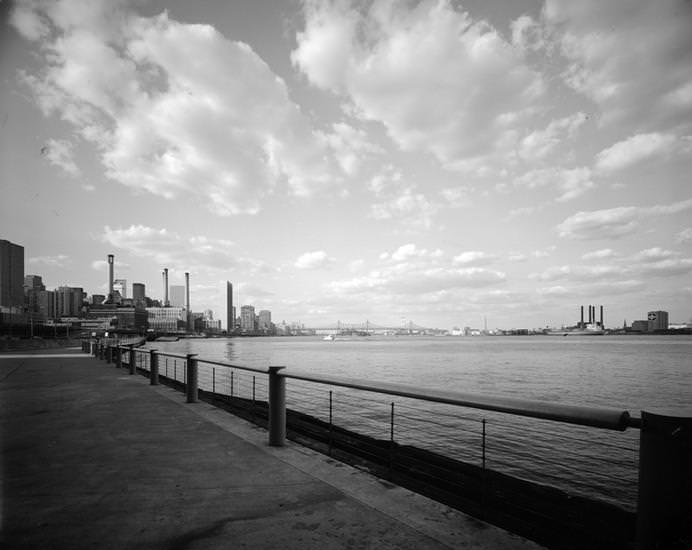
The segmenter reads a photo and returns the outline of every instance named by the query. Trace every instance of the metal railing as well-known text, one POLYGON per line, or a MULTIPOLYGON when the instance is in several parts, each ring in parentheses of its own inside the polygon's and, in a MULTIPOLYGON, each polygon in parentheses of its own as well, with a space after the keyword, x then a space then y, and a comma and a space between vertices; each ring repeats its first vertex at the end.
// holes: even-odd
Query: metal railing
POLYGON ((287 433, 287 421, 297 431, 300 426, 323 440, 330 455, 334 447, 348 448, 349 444, 379 457, 415 470, 422 459, 432 465, 431 472, 450 459, 475 469, 475 475, 491 472, 534 483, 561 488, 567 492, 637 510, 637 548, 647 548, 669 536, 680 536, 681 526, 690 524, 685 487, 689 487, 692 452, 692 419, 665 417, 644 412, 638 419, 626 411, 413 388, 404 385, 326 376, 279 367, 255 368, 202 359, 193 354, 182 355, 135 347, 134 343, 84 341, 82 350, 135 374, 139 369, 155 386, 161 378, 185 392, 187 403, 197 403, 200 390, 219 400, 245 406, 242 410, 267 422, 269 445, 283 446, 287 433))

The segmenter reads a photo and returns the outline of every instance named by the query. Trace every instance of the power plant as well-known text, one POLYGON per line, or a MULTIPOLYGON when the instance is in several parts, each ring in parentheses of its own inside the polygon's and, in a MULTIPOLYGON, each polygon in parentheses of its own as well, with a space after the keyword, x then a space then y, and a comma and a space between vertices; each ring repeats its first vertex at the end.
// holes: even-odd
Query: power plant
POLYGON ((588 305, 588 322, 585 323, 584 312, 584 307, 582 304, 581 309, 581 314, 580 321, 577 328, 583 329, 590 325, 594 325, 602 329, 604 328, 604 307, 602 304, 600 307, 600 320, 597 321, 596 316, 596 306, 588 305))

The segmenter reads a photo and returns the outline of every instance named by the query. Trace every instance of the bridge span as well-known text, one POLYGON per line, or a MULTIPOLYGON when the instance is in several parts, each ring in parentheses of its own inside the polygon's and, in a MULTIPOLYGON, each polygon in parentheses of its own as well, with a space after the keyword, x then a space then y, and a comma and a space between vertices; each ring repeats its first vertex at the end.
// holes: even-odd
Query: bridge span
POLYGON ((418 334, 432 329, 415 324, 411 321, 407 321, 396 326, 381 325, 368 321, 357 323, 351 323, 338 321, 335 323, 305 327, 305 330, 315 331, 316 334, 347 334, 351 333, 372 334, 418 334))

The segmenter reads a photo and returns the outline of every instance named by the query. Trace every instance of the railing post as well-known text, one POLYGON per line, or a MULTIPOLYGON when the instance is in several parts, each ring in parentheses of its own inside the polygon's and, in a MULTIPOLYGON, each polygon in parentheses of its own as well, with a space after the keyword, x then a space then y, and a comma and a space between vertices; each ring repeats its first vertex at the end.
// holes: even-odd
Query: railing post
POLYGON ((90 353, 95 357, 97 357, 98 353, 98 341, 91 341, 90 344, 90 353))
POLYGON ((129 344, 129 374, 133 376, 136 372, 136 362, 135 357, 134 344, 129 344))
POLYGON ((636 549, 641 550, 656 548, 692 548, 692 506, 689 501, 692 488, 692 418, 662 416, 642 411, 640 441, 639 484, 637 514, 636 549))
POLYGON ((149 353, 150 353, 150 385, 158 385, 159 383, 158 357, 155 349, 151 349, 149 353))
POLYGON ((112 346, 109 344, 108 343, 106 350, 106 361, 108 364, 112 363, 112 346))
POLYGON ((333 390, 329 390, 329 438, 328 455, 332 457, 333 437, 333 390))
POLYGON ((195 358, 196 354, 187 354, 187 358, 186 363, 187 363, 186 374, 186 391, 187 403, 196 403, 198 400, 198 368, 197 361, 195 358))
POLYGON ((284 446, 286 435, 286 382, 284 377, 278 373, 285 367, 279 366, 269 366, 269 412, 268 424, 269 432, 269 446, 284 446))
POLYGON ((123 351, 121 346, 117 346, 116 351, 116 367, 120 369, 121 367, 122 369, 122 359, 123 351))

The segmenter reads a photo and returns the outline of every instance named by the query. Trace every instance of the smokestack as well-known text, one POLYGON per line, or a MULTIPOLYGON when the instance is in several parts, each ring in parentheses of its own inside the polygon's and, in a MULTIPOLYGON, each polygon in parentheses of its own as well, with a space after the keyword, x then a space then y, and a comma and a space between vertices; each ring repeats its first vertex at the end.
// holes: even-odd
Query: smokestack
POLYGON ((600 307, 600 327, 603 328, 604 328, 604 308, 602 304, 600 307))
POLYGON ((169 303, 168 284, 168 268, 164 268, 163 274, 164 290, 164 307, 169 307, 169 303))
POLYGON ((191 319, 190 304, 190 297, 189 276, 189 272, 185 272, 185 298, 186 320, 186 326, 188 331, 192 330, 191 329, 190 324, 191 319))
POLYGON ((580 308, 581 312, 580 319, 580 328, 583 328, 584 326, 584 308, 583 304, 580 308))
POLYGON ((108 294, 108 299, 111 300, 113 299, 114 287, 114 254, 108 254, 107 259, 109 266, 109 271, 108 294))

